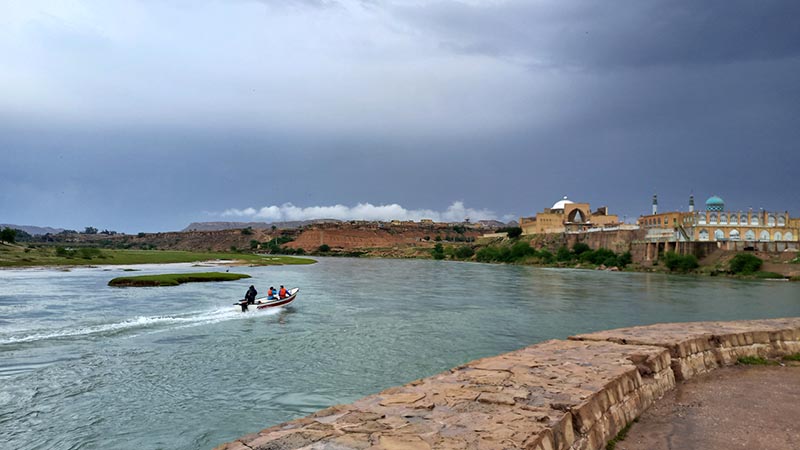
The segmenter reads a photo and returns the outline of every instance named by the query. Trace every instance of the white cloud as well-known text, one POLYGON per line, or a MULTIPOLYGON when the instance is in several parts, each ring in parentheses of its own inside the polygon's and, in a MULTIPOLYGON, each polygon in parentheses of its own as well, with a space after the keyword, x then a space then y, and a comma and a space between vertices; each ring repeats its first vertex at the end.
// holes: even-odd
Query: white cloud
POLYGON ((359 203, 354 206, 341 205, 298 207, 289 202, 279 206, 273 205, 257 209, 250 207, 243 209, 229 209, 220 214, 223 217, 244 218, 269 222, 308 220, 317 219, 360 220, 375 220, 379 221, 432 219, 437 222, 460 222, 467 218, 473 221, 480 220, 493 220, 498 218, 497 214, 490 210, 484 209, 475 209, 466 207, 462 201, 455 201, 445 211, 436 211, 428 209, 407 209, 398 204, 378 205, 367 203, 359 203))

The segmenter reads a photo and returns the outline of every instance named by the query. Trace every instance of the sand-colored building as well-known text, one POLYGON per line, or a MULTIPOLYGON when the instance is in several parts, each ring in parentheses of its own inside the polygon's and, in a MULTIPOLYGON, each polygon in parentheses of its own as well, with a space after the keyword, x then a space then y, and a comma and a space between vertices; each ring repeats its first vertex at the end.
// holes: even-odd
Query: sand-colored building
POLYGON ((546 208, 534 217, 520 217, 519 224, 523 234, 541 234, 585 231, 594 228, 604 228, 620 225, 619 219, 617 215, 608 214, 608 209, 604 205, 592 213, 589 203, 577 203, 570 200, 565 196, 550 208, 546 208))
POLYGON ((726 209, 724 200, 717 196, 712 196, 706 201, 704 211, 694 211, 694 199, 691 195, 688 212, 674 212, 657 213, 657 200, 654 196, 653 214, 639 217, 638 225, 647 231, 647 237, 653 239, 662 238, 680 241, 714 241, 718 242, 733 241, 768 242, 797 242, 799 236, 800 219, 791 219, 788 212, 752 211, 734 211, 726 209))

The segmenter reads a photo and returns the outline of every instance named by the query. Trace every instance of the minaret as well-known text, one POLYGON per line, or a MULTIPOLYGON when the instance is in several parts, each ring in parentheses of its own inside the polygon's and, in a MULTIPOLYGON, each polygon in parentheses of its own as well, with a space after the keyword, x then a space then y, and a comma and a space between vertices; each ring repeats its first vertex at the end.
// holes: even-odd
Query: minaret
POLYGON ((654 194, 653 196, 652 207, 652 214, 655 215, 657 214, 658 204, 657 199, 657 195, 654 194))
POLYGON ((692 195, 690 195, 689 204, 689 212, 694 212, 695 207, 694 202, 694 196, 692 195))

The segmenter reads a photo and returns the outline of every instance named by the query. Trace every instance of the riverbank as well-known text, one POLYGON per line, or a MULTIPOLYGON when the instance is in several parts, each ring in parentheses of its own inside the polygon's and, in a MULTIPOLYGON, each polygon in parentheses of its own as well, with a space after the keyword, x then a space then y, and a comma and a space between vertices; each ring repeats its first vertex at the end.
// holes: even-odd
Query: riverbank
POLYGON ((314 264, 314 259, 288 256, 264 255, 250 253, 220 252, 203 252, 159 250, 102 249, 91 247, 81 247, 37 246, 33 247, 18 245, 0 244, 0 268, 49 267, 152 264, 187 263, 213 261, 223 261, 227 264, 236 265, 255 265, 260 266, 302 264, 314 264))
POLYGON ((524 448, 540 450, 598 450, 679 383, 732 364, 742 357, 771 357, 798 353, 800 349, 800 318, 727 322, 699 322, 660 324, 578 335, 565 340, 552 340, 494 357, 476 360, 446 372, 366 397, 351 404, 334 406, 307 417, 271 427, 220 446, 216 450, 250 450, 314 446, 361 449, 396 448, 422 449, 443 448, 524 448))

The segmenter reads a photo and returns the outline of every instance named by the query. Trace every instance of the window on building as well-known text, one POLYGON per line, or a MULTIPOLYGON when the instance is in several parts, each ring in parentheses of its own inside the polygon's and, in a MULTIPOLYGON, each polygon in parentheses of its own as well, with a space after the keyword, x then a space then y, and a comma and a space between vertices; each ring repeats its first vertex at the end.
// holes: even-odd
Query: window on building
POLYGON ((737 225, 738 223, 738 216, 736 215, 732 215, 730 219, 730 223, 733 225, 737 225))
POLYGON ((793 239, 793 234, 790 232, 786 232, 784 236, 784 240, 788 241, 792 241, 794 238, 793 239))
POLYGON ((760 232, 759 239, 761 241, 769 241, 770 239, 769 232, 765 230, 763 230, 760 232))
POLYGON ((728 219, 726 214, 725 213, 721 213, 723 214, 720 214, 720 224, 726 224, 728 223, 728 219))
POLYGON ((708 241, 709 239, 709 234, 708 230, 704 229, 701 229, 699 233, 699 240, 702 241, 708 241))
POLYGON ((757 215, 751 215, 750 220, 750 224, 753 225, 759 225, 759 220, 757 215))
POLYGON ((712 224, 717 224, 718 222, 718 217, 716 212, 712 212, 709 217, 709 223, 712 224))
POLYGON ((779 216, 778 219, 778 226, 785 226, 786 223, 785 218, 784 216, 779 216))
POLYGON ((748 241, 754 241, 755 239, 755 232, 752 230, 747 230, 745 234, 745 240, 748 241))
POLYGON ((703 214, 702 213, 699 217, 699 221, 698 223, 702 225, 706 224, 706 216, 703 214))
POLYGON ((714 233, 714 237, 715 241, 721 241, 725 239, 724 233, 721 229, 717 229, 714 233))
POLYGON ((740 234, 738 230, 736 229, 734 229, 730 231, 729 236, 730 240, 736 241, 740 240, 740 234))
POLYGON ((781 232, 775 232, 774 236, 774 240, 776 241, 780 241, 783 240, 783 237, 781 232))
POLYGON ((768 218, 768 226, 775 226, 776 224, 776 220, 775 216, 771 215, 769 215, 768 218))

